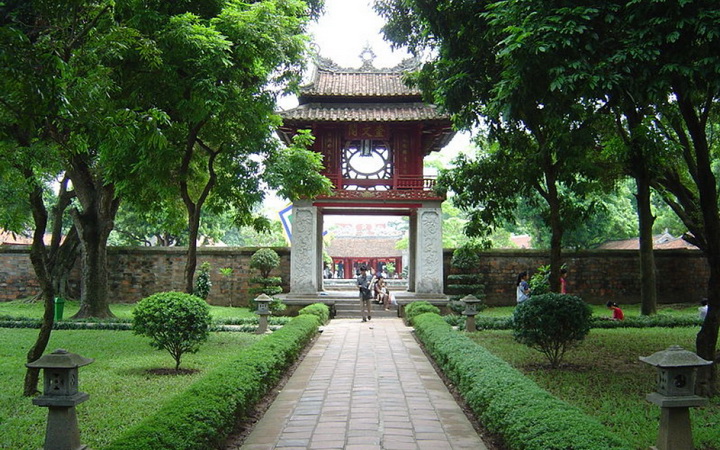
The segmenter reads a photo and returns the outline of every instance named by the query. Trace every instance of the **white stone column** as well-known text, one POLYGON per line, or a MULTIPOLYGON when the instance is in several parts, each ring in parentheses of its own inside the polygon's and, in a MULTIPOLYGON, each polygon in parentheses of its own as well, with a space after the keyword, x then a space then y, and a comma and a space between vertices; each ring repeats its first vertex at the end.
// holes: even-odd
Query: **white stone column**
POLYGON ((304 206, 293 204, 293 211, 290 278, 290 294, 316 294, 320 289, 319 281, 322 277, 320 269, 321 257, 321 249, 318 255, 318 248, 322 249, 322 242, 318 242, 319 236, 321 240, 321 231, 319 231, 318 208, 311 206, 304 206))
POLYGON ((443 294, 443 263, 442 240, 442 219, 441 208, 421 208, 417 210, 417 237, 415 250, 415 293, 443 294))
POLYGON ((417 222, 418 216, 416 212, 413 212, 409 218, 409 236, 408 249, 409 257, 405 263, 408 268, 408 292, 415 292, 416 270, 417 267, 415 263, 417 259, 417 254, 416 250, 417 244, 417 228, 418 230, 417 222))

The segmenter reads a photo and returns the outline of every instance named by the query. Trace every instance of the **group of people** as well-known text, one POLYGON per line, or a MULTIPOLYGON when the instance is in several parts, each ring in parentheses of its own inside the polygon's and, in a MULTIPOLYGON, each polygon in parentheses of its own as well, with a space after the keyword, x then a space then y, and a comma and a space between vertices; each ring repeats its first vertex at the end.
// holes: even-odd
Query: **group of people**
POLYGON ((342 263, 338 263, 337 270, 333 270, 329 264, 325 262, 323 270, 323 278, 325 279, 344 278, 345 274, 344 273, 344 266, 342 263))
POLYGON ((392 294, 389 290, 384 276, 382 272, 378 273, 374 275, 372 269, 362 264, 359 269, 359 274, 357 277, 357 285, 359 289, 361 304, 361 309, 363 316, 362 322, 365 322, 371 319, 372 303, 374 301, 384 307, 385 311, 389 311, 391 306, 394 302, 394 298, 392 294))
MULTIPOLYGON (((518 274, 517 279, 516 299, 518 304, 523 302, 530 298, 530 286, 528 280, 528 273, 524 271, 518 274)), ((624 320, 624 313, 617 303, 610 301, 606 303, 607 308, 612 311, 612 316, 608 319, 613 320, 624 320)), ((562 268, 560 272, 560 294, 567 294, 567 269, 562 268)))

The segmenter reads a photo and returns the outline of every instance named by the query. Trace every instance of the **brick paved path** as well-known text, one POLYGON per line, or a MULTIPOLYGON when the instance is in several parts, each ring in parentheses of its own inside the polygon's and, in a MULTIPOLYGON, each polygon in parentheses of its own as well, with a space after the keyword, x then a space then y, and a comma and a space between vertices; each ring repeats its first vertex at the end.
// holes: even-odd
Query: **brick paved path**
POLYGON ((393 318, 362 323, 357 319, 337 319, 331 321, 241 448, 249 450, 270 449, 433 449, 487 449, 447 389, 401 319, 393 318))

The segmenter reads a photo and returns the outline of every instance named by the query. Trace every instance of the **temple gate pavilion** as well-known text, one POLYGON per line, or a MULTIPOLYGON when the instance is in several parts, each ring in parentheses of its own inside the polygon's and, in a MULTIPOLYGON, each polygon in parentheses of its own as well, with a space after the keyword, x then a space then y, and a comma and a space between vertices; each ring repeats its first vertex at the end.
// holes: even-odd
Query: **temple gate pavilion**
POLYGON ((373 66, 374 53, 367 47, 361 55, 364 64, 358 69, 340 67, 328 60, 319 58, 309 77, 310 82, 301 88, 298 107, 281 112, 283 123, 277 134, 288 145, 299 129, 310 129, 316 138, 313 149, 324 156, 325 174, 335 187, 331 195, 309 200, 299 200, 293 206, 293 224, 289 299, 295 296, 308 298, 323 291, 322 264, 322 245, 323 217, 329 215, 401 215, 410 217, 408 276, 408 292, 443 298, 443 264, 441 203, 445 199, 433 191, 435 179, 423 176, 423 159, 432 152, 441 150, 454 135, 448 115, 440 113, 436 107, 423 103, 420 90, 406 87, 403 81, 403 73, 418 67, 417 61, 407 60, 393 68, 378 69, 373 66))

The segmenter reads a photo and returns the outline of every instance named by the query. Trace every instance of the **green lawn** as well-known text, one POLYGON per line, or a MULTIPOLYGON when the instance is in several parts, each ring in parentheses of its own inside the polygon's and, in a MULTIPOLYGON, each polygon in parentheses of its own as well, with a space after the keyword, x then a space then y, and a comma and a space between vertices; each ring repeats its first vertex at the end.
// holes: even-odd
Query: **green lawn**
MULTIPOLYGON (((187 388, 192 382, 220 365, 243 347, 259 339, 256 335, 244 333, 211 333, 209 341, 203 345, 198 353, 185 355, 180 368, 195 369, 200 371, 192 375, 162 376, 148 374, 146 370, 156 368, 174 368, 174 362, 169 353, 151 348, 147 339, 125 331, 54 330, 48 348, 48 352, 61 348, 94 359, 94 363, 80 369, 79 377, 80 391, 90 394, 90 399, 77 407, 82 442, 92 448, 99 449, 118 436, 124 429, 133 425, 154 412, 169 398, 187 388)), ((17 449, 34 449, 42 447, 48 409, 32 405, 31 399, 22 396, 22 387, 25 371, 25 355, 37 336, 37 330, 29 329, 0 329, 0 448, 17 449)))
MULTIPOLYGON (((21 301, 12 301, 10 302, 0 302, 0 316, 22 317, 29 318, 42 318, 44 307, 42 303, 38 302, 29 303, 21 301)), ((210 305, 210 311, 211 315, 214 320, 248 317, 256 317, 255 313, 248 310, 248 308, 236 307, 223 307, 210 305)), ((119 319, 131 319, 133 309, 136 304, 120 303, 110 305, 111 312, 119 319)), ((79 310, 79 303, 76 301, 69 301, 64 304, 64 311, 63 318, 67 320, 79 310)))
MULTIPOLYGON (((593 329, 583 343, 566 354, 564 367, 557 370, 549 370, 544 357, 541 353, 514 342, 511 331, 483 331, 467 334, 474 340, 527 375, 541 386, 558 397, 581 408, 588 414, 596 417, 617 433, 628 438, 638 449, 653 446, 657 437, 660 408, 645 401, 645 394, 653 392, 655 384, 655 368, 637 360, 639 356, 646 356, 676 344, 693 351, 697 327, 678 328, 607 329, 593 329)), ((713 399, 708 407, 690 409, 691 413, 695 442, 697 449, 720 449, 720 399, 713 399)))

